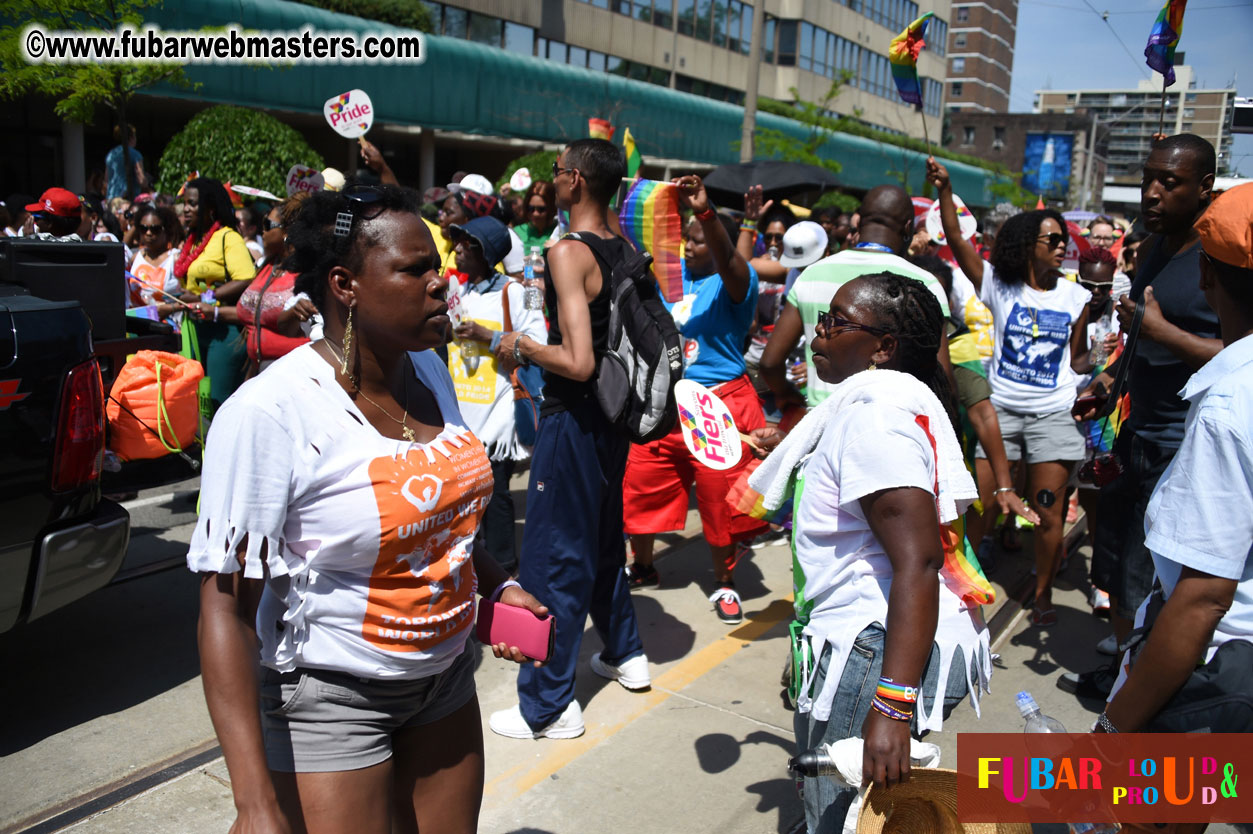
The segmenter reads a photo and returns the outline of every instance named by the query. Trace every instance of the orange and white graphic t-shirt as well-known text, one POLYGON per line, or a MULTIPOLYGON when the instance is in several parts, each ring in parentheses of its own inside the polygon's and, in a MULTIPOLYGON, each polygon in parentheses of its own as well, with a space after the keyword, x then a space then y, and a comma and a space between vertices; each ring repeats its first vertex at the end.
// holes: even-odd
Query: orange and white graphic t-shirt
POLYGON ((464 426, 447 368, 432 351, 410 354, 417 378, 436 395, 445 428, 431 443, 417 445, 383 437, 368 423, 335 380, 333 369, 308 345, 289 353, 237 391, 216 414, 207 442, 201 485, 201 514, 187 559, 192 570, 226 572, 240 569, 235 554, 246 535, 245 575, 266 578, 257 624, 264 664, 284 672, 298 666, 331 669, 371 678, 418 678, 444 671, 461 652, 475 616, 476 579, 471 558, 475 536, 493 490, 490 463, 481 442, 464 426))
POLYGON ((176 248, 167 252, 155 261, 149 259, 142 249, 137 252, 130 266, 130 271, 136 280, 128 282, 129 299, 127 305, 133 307, 144 306, 168 301, 166 294, 178 295, 181 291, 181 286, 173 271, 180 251, 176 248))

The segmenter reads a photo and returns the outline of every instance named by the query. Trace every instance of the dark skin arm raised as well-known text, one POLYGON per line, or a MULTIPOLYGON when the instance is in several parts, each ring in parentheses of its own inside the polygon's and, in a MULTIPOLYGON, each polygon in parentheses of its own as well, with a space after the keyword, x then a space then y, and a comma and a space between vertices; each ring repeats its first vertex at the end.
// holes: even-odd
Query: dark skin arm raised
MULTIPOLYGON (((872 531, 888 556, 893 572, 889 599, 882 675, 905 685, 918 685, 933 644, 938 620, 939 592, 939 571, 944 562, 933 493, 914 487, 902 487, 878 491, 861 499, 860 505, 872 531)), ((862 727, 864 743, 863 784, 873 783, 877 787, 890 787, 909 778, 910 724, 892 719, 871 708, 862 727)))
POLYGON ((1165 603, 1135 664, 1124 685, 1106 708, 1106 716, 1120 732, 1140 732, 1183 685, 1201 660, 1219 622, 1231 606, 1238 582, 1185 567, 1172 595, 1165 603))
MULTIPOLYGON (((713 257, 716 272, 720 275, 731 301, 737 304, 745 300, 748 294, 750 278, 748 263, 736 250, 720 220, 715 216, 700 221, 707 245, 713 257)), ((679 203, 698 215, 710 209, 710 201, 700 177, 689 175, 673 180, 678 189, 679 203)))
POLYGON ((959 266, 975 287, 976 292, 980 291, 983 278, 984 262, 970 241, 962 237, 949 175, 946 168, 937 162, 932 156, 927 159, 927 179, 936 187, 940 206, 941 221, 945 236, 959 266))
POLYGON ((790 304, 785 302, 760 360, 759 371, 763 380, 774 395, 779 406, 792 404, 804 407, 806 403, 805 399, 788 378, 787 369, 787 358, 796 347, 803 335, 803 322, 797 309, 790 304))

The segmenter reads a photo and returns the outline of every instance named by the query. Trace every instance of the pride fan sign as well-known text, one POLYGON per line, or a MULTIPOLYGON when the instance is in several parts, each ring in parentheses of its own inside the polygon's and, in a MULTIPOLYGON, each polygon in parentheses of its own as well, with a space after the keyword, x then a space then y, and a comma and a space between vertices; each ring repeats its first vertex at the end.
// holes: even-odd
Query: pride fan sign
POLYGON ((331 127, 342 136, 349 139, 359 139, 367 133, 373 124, 375 113, 370 97, 362 90, 354 89, 328 99, 324 105, 324 116, 331 127))

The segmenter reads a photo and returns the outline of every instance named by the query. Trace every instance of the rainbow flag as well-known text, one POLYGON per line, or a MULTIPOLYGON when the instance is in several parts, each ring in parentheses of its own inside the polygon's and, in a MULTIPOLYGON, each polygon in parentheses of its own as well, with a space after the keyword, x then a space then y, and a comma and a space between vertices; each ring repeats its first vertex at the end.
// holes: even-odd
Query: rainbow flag
POLYGON ((742 514, 778 525, 784 525, 792 516, 798 471, 791 472, 785 493, 786 497, 774 511, 768 510, 765 506, 763 495, 752 488, 748 483, 750 477, 756 470, 761 461, 752 459, 730 487, 727 499, 731 507, 742 514))
POLYGON ((614 133, 615 129, 608 120, 599 118, 588 118, 589 137, 611 141, 614 133))
POLYGON ((629 127, 624 129, 623 142, 623 148, 627 166, 627 179, 634 180, 642 163, 642 158, 639 152, 632 134, 629 127))
POLYGON ((902 100, 915 105, 920 111, 923 105, 921 88, 917 71, 917 59, 920 52, 925 45, 924 37, 928 22, 933 16, 933 12, 927 12, 914 21, 899 35, 893 39, 889 47, 889 58, 892 75, 902 100))
POLYGON ((676 188, 673 184, 640 178, 633 184, 624 201, 619 216, 622 231, 637 249, 649 251, 654 260, 652 269, 663 297, 671 303, 681 300, 683 293, 680 248, 682 240, 682 226, 676 188))
POLYGON ((1168 0, 1157 17, 1149 36, 1145 50, 1146 62, 1149 67, 1162 74, 1165 88, 1171 86, 1176 81, 1173 66, 1175 53, 1182 31, 1184 13, 1187 0, 1168 0))

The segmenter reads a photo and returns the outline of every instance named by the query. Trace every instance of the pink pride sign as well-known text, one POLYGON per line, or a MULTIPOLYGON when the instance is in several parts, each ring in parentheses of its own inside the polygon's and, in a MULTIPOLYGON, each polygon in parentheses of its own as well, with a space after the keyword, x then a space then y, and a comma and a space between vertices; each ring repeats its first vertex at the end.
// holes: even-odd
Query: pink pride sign
POLYGON ((368 95, 362 90, 354 89, 328 99, 324 105, 324 116, 331 127, 342 136, 349 139, 358 139, 368 132, 374 121, 374 108, 368 95))

